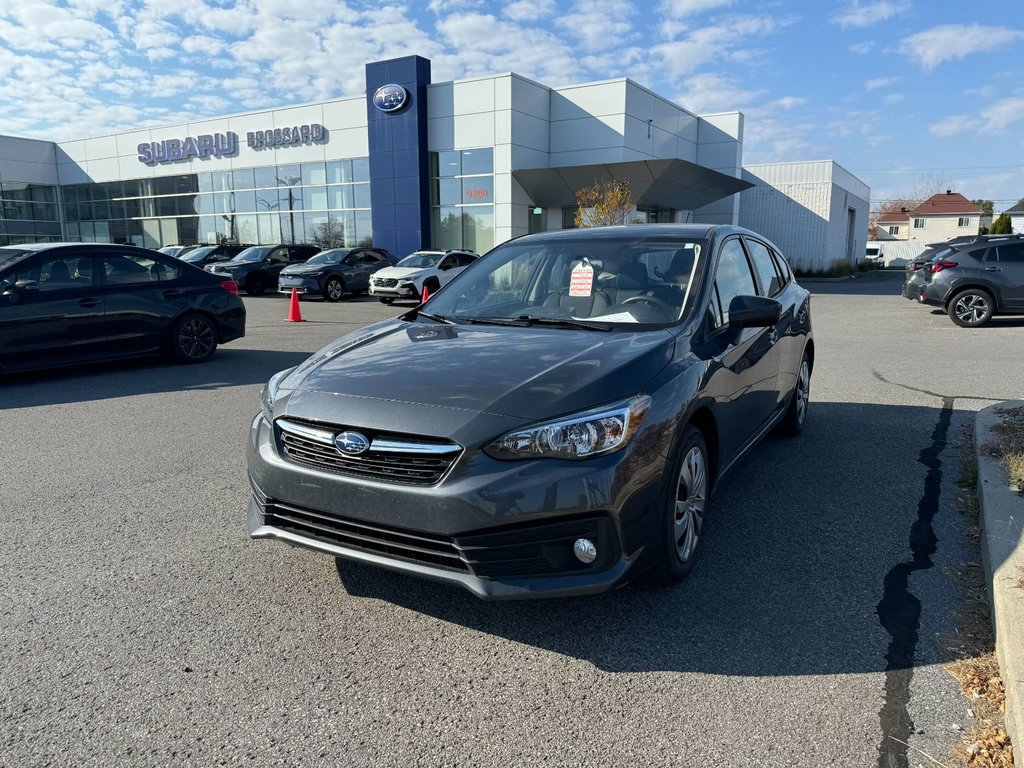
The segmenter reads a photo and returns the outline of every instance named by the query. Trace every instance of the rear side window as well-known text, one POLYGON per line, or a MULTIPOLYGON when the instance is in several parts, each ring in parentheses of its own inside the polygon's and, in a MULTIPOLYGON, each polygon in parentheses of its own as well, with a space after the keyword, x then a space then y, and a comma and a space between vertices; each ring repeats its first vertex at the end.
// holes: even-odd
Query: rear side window
POLYGON ((787 285, 791 279, 791 272, 788 263, 784 257, 780 254, 778 252, 772 251, 772 255, 779 273, 782 279, 783 286, 787 285))
POLYGON ((745 239, 754 267, 760 282, 763 295, 773 297, 782 291, 783 283, 768 248, 758 241, 745 239))
POLYGON ((180 273, 180 268, 139 254, 106 254, 101 257, 101 263, 104 271, 106 283, 112 285, 147 284, 170 281, 176 279, 180 273))

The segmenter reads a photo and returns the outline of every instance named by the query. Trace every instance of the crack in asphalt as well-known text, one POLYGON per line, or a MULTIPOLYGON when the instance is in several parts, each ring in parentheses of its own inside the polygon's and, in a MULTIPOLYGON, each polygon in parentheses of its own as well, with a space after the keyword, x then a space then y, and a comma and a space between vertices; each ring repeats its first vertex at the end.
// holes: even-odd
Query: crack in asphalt
POLYGON ((914 731, 914 724, 909 712, 910 692, 920 628, 921 603, 910 590, 909 581, 912 573, 933 568, 932 555, 936 552, 938 540, 933 527, 933 520, 939 509, 942 478, 941 452, 946 447, 955 398, 889 381, 875 371, 874 376, 884 382, 913 391, 934 396, 942 401, 942 408, 932 433, 930 444, 920 450, 918 462, 927 468, 923 493, 919 501, 917 517, 910 529, 909 541, 912 559, 894 565, 884 577, 883 595, 876 608, 880 623, 890 636, 886 657, 885 680, 885 699, 879 713, 882 739, 878 747, 878 768, 904 768, 909 766, 907 742, 914 731))

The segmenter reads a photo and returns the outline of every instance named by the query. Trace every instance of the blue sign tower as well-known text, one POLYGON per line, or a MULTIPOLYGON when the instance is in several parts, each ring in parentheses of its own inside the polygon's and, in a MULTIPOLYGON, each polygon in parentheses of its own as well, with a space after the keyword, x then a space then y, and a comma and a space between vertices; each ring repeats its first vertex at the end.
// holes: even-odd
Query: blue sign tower
POLYGON ((373 239, 374 246, 385 248, 401 258, 416 250, 430 246, 429 161, 427 139, 427 85, 431 82, 430 61, 418 56, 409 56, 366 65, 366 84, 373 239))

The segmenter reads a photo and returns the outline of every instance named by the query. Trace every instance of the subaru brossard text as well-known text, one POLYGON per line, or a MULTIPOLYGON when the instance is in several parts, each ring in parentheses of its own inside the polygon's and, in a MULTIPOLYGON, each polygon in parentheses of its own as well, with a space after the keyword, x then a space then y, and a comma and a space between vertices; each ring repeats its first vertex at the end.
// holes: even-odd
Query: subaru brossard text
POLYGON ((794 435, 804 428, 814 356, 808 292, 796 283, 784 258, 770 242, 743 228, 688 225, 649 225, 572 230, 521 237, 496 247, 414 310, 342 337, 297 367, 274 375, 262 393, 261 411, 252 422, 247 455, 252 491, 248 509, 249 534, 468 588, 483 599, 600 593, 648 570, 665 583, 685 578, 698 556, 706 523, 715 523, 709 504, 713 490, 743 454, 773 427, 794 435))

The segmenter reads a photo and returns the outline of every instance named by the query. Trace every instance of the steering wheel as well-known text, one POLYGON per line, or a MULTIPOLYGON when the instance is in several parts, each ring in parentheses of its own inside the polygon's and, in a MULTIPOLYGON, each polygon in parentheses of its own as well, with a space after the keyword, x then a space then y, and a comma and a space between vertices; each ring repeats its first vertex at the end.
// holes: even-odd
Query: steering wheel
POLYGON ((651 304, 666 310, 671 310, 672 308, 668 303, 654 296, 638 295, 626 299, 619 303, 623 304, 636 303, 642 303, 651 304))

